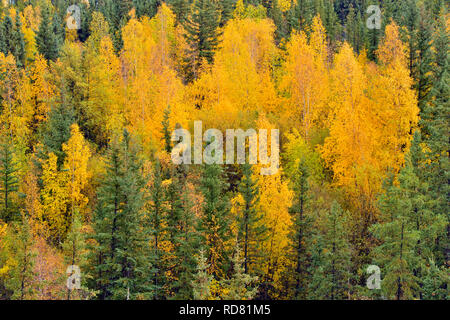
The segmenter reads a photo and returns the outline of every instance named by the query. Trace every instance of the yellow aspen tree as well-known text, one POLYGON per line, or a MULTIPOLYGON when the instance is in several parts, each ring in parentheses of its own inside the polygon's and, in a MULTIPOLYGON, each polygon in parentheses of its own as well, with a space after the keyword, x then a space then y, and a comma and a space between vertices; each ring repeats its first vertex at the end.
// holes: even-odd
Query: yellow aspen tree
POLYGON ((381 123, 380 132, 378 141, 380 145, 378 158, 382 165, 385 169, 390 168, 398 171, 404 160, 404 154, 409 150, 410 142, 412 138, 412 129, 416 127, 418 120, 419 109, 417 105, 417 99, 414 90, 412 89, 413 81, 409 74, 407 49, 404 43, 400 40, 399 27, 393 22, 386 27, 385 36, 377 52, 379 62, 378 71, 373 77, 372 84, 368 89, 368 94, 377 109, 377 122, 381 123))
POLYGON ((29 28, 34 31, 38 30, 41 19, 40 14, 40 7, 38 6, 34 6, 30 5, 26 6, 20 14, 22 18, 23 23, 23 27, 29 28))
POLYGON ((115 55, 112 41, 109 36, 105 36, 98 42, 98 48, 96 48, 93 42, 88 44, 86 61, 90 71, 87 80, 89 84, 87 88, 88 94, 88 99, 85 104, 85 109, 90 120, 89 126, 93 128, 98 143, 105 145, 112 136, 123 128, 125 122, 124 107, 124 88, 123 79, 121 73, 121 67, 119 58, 115 55))
POLYGON ((31 103, 31 85, 23 70, 17 68, 14 57, 10 54, 6 57, 0 52, 0 94, 2 98, 2 108, 3 112, 0 115, 1 124, 0 129, 2 132, 11 136, 15 147, 15 155, 21 169, 25 169, 27 163, 26 156, 26 152, 30 144, 31 132, 30 125, 33 115, 33 109, 31 103))
POLYGON ((292 5, 295 5, 293 0, 274 0, 277 1, 278 6, 282 12, 286 12, 286 11, 290 10, 292 5))
POLYGON ((174 69, 175 64, 172 58, 175 46, 175 16, 165 4, 159 8, 157 15, 151 19, 145 16, 140 19, 132 17, 128 23, 122 30, 124 45, 121 55, 125 81, 126 117, 131 131, 138 134, 146 147, 151 144, 161 147, 163 111, 170 105, 171 109, 171 122, 185 124, 186 114, 183 98, 183 86, 174 69))
POLYGON ((327 102, 329 90, 328 83, 328 74, 326 66, 326 36, 324 28, 319 17, 315 17, 313 24, 313 31, 309 43, 306 36, 303 32, 293 34, 287 48, 287 57, 285 67, 285 75, 280 84, 280 89, 285 92, 286 96, 283 118, 286 118, 286 125, 291 128, 292 127, 300 128, 305 137, 308 138, 313 127, 320 125, 325 117, 324 110, 327 102))
POLYGON ((25 27, 23 25, 22 30, 24 36, 25 48, 25 67, 26 67, 34 60, 37 53, 37 51, 38 53, 35 36, 36 37, 35 33, 31 28, 25 27))
MULTIPOLYGON (((384 174, 380 161, 377 157, 377 153, 380 146, 378 142, 381 133, 376 115, 381 105, 376 107, 368 98, 366 94, 369 83, 363 67, 355 57, 352 48, 345 42, 336 57, 335 55, 334 65, 330 76, 331 90, 329 102, 331 109, 328 119, 329 136, 325 140, 324 145, 319 148, 326 166, 332 170, 333 174, 334 185, 343 189, 344 193, 353 212, 352 227, 356 236, 362 237, 370 224, 374 222, 376 215, 376 197, 380 190, 384 174)), ((364 250, 368 243, 357 242, 362 245, 360 250, 364 250)))
POLYGON ((345 42, 340 51, 335 58, 334 67, 331 73, 331 95, 329 104, 331 108, 331 115, 328 120, 330 133, 321 149, 322 156, 327 164, 333 171, 335 183, 340 186, 354 186, 358 168, 368 165, 375 165, 373 156, 374 152, 375 130, 376 125, 373 121, 373 112, 366 96, 367 80, 360 65, 354 55, 352 48, 345 42))
POLYGON ((88 167, 88 162, 91 155, 88 145, 79 129, 78 124, 73 124, 70 129, 71 135, 67 143, 62 144, 62 149, 66 155, 63 167, 63 172, 68 174, 65 179, 67 182, 67 198, 71 217, 76 210, 81 213, 85 213, 88 200, 87 196, 83 195, 83 190, 86 186, 91 176, 88 167))
POLYGON ((27 174, 25 175, 23 185, 23 191, 26 196, 24 206, 25 212, 29 215, 30 219, 30 223, 32 231, 35 236, 43 236, 44 238, 48 238, 48 231, 44 219, 42 207, 40 199, 40 193, 38 183, 37 171, 34 164, 32 159, 29 165, 29 169, 27 174))
POLYGON ((273 36, 275 28, 272 22, 268 19, 231 19, 225 27, 223 34, 223 40, 214 60, 214 64, 209 72, 205 72, 202 76, 187 89, 192 105, 201 110, 200 117, 212 127, 218 128, 247 127, 255 121, 257 112, 275 112, 279 103, 271 76, 271 63, 278 53, 275 45, 273 36))
POLYGON ((28 75, 31 83, 33 110, 34 108, 34 116, 32 128, 35 131, 39 125, 43 123, 47 119, 47 115, 50 110, 50 105, 51 99, 54 95, 56 90, 54 86, 49 79, 50 75, 49 67, 46 60, 42 55, 38 54, 30 65, 28 75))
POLYGON ((43 187, 41 191, 42 206, 43 214, 48 225, 47 225, 50 240, 57 244, 63 241, 63 239, 67 231, 68 225, 67 217, 66 213, 69 199, 68 198, 67 188, 69 175, 65 172, 62 173, 57 170, 57 157, 54 153, 50 153, 47 160, 44 160, 42 164, 42 175, 43 187))

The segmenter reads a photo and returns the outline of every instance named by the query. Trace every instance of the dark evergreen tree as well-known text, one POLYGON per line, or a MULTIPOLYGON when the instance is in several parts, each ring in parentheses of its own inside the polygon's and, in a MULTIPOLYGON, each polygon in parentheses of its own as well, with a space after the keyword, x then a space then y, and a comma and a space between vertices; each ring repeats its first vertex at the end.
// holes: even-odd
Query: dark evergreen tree
POLYGON ((53 152, 58 158, 58 164, 59 168, 63 164, 65 156, 64 152, 62 150, 62 144, 66 142, 70 137, 70 127, 75 121, 75 114, 72 107, 61 104, 57 104, 52 107, 47 120, 42 126, 40 130, 40 134, 43 145, 43 149, 39 151, 39 157, 44 159, 48 153, 53 152))
POLYGON ((200 190, 204 198, 203 209, 203 213, 197 228, 201 234, 202 244, 205 249, 205 254, 207 258, 208 268, 209 273, 217 279, 221 278, 225 273, 229 259, 227 250, 225 244, 230 238, 229 200, 225 192, 228 185, 224 180, 222 167, 215 164, 203 166, 200 190))
POLYGON ((153 273, 154 299, 162 299, 164 295, 162 291, 166 283, 165 272, 163 265, 165 258, 165 253, 162 246, 164 239, 166 219, 167 220, 165 205, 165 191, 162 182, 162 172, 159 160, 156 160, 153 170, 153 184, 150 191, 150 201, 149 216, 152 235, 152 252, 151 261, 153 268, 153 273))
MULTIPOLYGON (((445 220, 443 216, 438 216, 433 213, 434 202, 431 197, 428 185, 421 180, 417 174, 417 170, 414 166, 414 161, 418 158, 416 154, 412 157, 407 155, 405 167, 400 171, 398 178, 398 186, 394 182, 394 178, 389 179, 386 186, 386 194, 381 196, 380 203, 382 215, 379 223, 373 226, 372 230, 377 238, 383 242, 374 250, 376 264, 383 267, 385 274, 383 281, 382 289, 386 297, 398 299, 422 298, 422 280, 427 260, 434 259, 432 251, 436 237, 445 229, 445 220)), ((411 152, 416 152, 420 149, 414 146, 419 143, 417 133, 411 152)))
POLYGON ((197 78, 204 62, 212 63, 215 50, 218 46, 220 33, 218 29, 220 22, 219 12, 216 1, 211 0, 195 0, 192 11, 184 25, 187 32, 185 36, 189 46, 187 54, 189 60, 190 70, 188 71, 187 80, 191 81, 197 78))
POLYGON ((438 23, 438 27, 434 40, 435 53, 433 57, 434 62, 432 76, 432 86, 429 93, 428 102, 423 105, 423 109, 421 115, 420 126, 422 130, 422 140, 426 144, 425 157, 420 175, 419 176, 427 181, 430 187, 430 194, 436 202, 435 214, 447 218, 447 234, 438 238, 437 243, 438 250, 442 253, 436 257, 436 264, 441 265, 450 260, 450 226, 449 217, 450 189, 449 185, 450 177, 449 145, 450 141, 449 130, 449 105, 448 98, 450 94, 449 86, 450 80, 449 74, 448 33, 446 30, 445 16, 444 13, 438 23))
POLYGON ((7 55, 12 51, 13 45, 13 22, 10 16, 8 15, 4 17, 4 18, 1 25, 1 39, 2 41, 1 46, 2 52, 6 55, 7 55))
POLYGON ((248 274, 250 269, 254 274, 256 267, 258 261, 263 255, 260 245, 264 239, 267 228, 261 223, 262 215, 258 212, 257 208, 259 200, 259 189, 257 185, 257 181, 253 176, 252 166, 249 164, 245 164, 241 166, 243 175, 241 182, 238 187, 238 189, 243 198, 243 201, 238 218, 238 243, 243 249, 243 259, 244 273, 248 274))
POLYGON ((190 1, 188 0, 172 0, 168 1, 170 5, 172 10, 176 17, 176 24, 180 23, 181 25, 185 25, 190 9, 190 1))
POLYGON ((294 296, 297 298, 305 298, 307 285, 308 271, 310 260, 306 243, 307 243, 306 239, 312 235, 311 230, 311 219, 307 214, 308 203, 310 199, 309 192, 309 185, 308 181, 309 175, 308 168, 302 160, 299 164, 294 176, 292 178, 293 184, 294 198, 292 207, 290 209, 290 213, 292 217, 293 225, 293 229, 290 235, 291 246, 293 253, 293 259, 295 268, 294 281, 294 296))
POLYGON ((346 215, 338 203, 334 202, 324 224, 325 230, 325 234, 316 236, 315 242, 321 251, 313 255, 316 261, 313 261, 311 269, 311 282, 309 286, 309 293, 308 297, 314 299, 339 300, 350 298, 351 262, 351 247, 349 241, 349 235, 345 228, 347 221, 346 215))
POLYGON ((145 16, 151 18, 155 15, 156 15, 159 5, 160 7, 161 1, 159 0, 133 0, 132 2, 134 7, 136 10, 136 14, 138 18, 145 16))
POLYGON ((151 231, 149 223, 144 218, 144 201, 143 192, 144 182, 142 176, 141 162, 136 156, 136 150, 133 146, 129 133, 125 130, 122 143, 118 146, 113 146, 110 155, 105 178, 99 191, 94 226, 96 245, 92 253, 95 263, 93 278, 95 279, 96 287, 100 292, 100 297, 104 299, 119 299, 154 298, 154 292, 151 264, 149 243, 151 231))
POLYGON ((432 60, 431 44, 432 40, 432 26, 428 14, 423 7, 419 10, 418 27, 415 37, 416 41, 415 51, 417 55, 413 70, 413 75, 418 96, 419 107, 422 111, 427 100, 431 87, 431 82, 432 60))
POLYGON ((172 150, 171 134, 170 127, 170 114, 171 110, 169 105, 164 111, 162 125, 162 130, 164 145, 164 150, 168 153, 170 154, 172 150))
POLYGON ((450 277, 447 271, 445 266, 440 268, 436 265, 434 261, 430 259, 426 271, 426 273, 423 277, 423 300, 448 300, 448 292, 450 285, 450 277))
POLYGON ((55 32, 51 17, 50 10, 48 7, 43 7, 41 13, 41 22, 38 30, 36 36, 36 41, 37 47, 40 53, 48 60, 54 60, 58 57, 59 51, 59 47, 60 43, 57 35, 53 34, 55 32))
POLYGON ((172 279, 169 291, 173 292, 175 299, 193 299, 193 294, 191 285, 196 268, 196 262, 194 254, 198 249, 199 245, 199 237, 196 228, 197 222, 193 213, 187 186, 187 166, 183 165, 176 165, 171 168, 170 178, 171 184, 168 186, 167 195, 168 206, 167 229, 173 248, 169 261, 170 265, 168 267, 171 271, 172 279))
POLYGON ((16 20, 15 27, 12 34, 12 38, 11 42, 12 46, 11 51, 14 56, 16 60, 16 62, 19 67, 23 67, 25 62, 25 47, 24 36, 22 32, 22 27, 21 20, 18 15, 15 20, 16 20))
POLYGON ((220 8, 220 27, 223 27, 226 23, 226 22, 232 18, 236 0, 223 0, 219 2, 220 8))
POLYGON ((17 208, 13 200, 14 199, 14 195, 18 190, 18 180, 17 176, 18 170, 17 164, 14 160, 14 150, 12 139, 9 135, 3 135, 0 139, 0 195, 1 193, 0 201, 0 220, 7 222, 18 218, 17 208))
POLYGON ((358 54, 363 49, 365 41, 365 33, 366 27, 363 22, 359 11, 355 10, 353 6, 351 6, 348 13, 346 23, 346 40, 351 44, 353 48, 358 54))

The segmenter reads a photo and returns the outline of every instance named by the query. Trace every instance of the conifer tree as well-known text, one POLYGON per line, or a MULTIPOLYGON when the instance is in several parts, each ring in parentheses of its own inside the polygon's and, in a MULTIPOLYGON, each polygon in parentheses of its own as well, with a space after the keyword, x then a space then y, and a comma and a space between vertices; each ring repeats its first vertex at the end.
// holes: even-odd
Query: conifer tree
POLYGON ((142 16, 148 16, 146 17, 152 18, 157 12, 158 8, 162 1, 158 0, 133 0, 133 5, 136 10, 136 14, 139 19, 142 16))
POLYGON ((151 243, 152 251, 151 260, 153 272, 154 299, 162 299, 162 289, 165 285, 165 281, 163 261, 165 260, 165 253, 161 246, 164 239, 165 223, 167 219, 165 207, 165 191, 162 184, 162 172, 159 160, 157 158, 153 170, 153 184, 150 191, 150 206, 149 211, 150 227, 152 239, 152 245, 151 243))
POLYGON ((9 274, 10 275, 5 284, 8 290, 12 291, 12 299, 21 300, 29 299, 33 292, 33 288, 31 284, 31 281, 34 275, 33 269, 35 254, 32 249, 33 239, 28 218, 25 214, 22 214, 22 219, 18 221, 14 222, 14 226, 11 230, 9 236, 10 237, 9 242, 11 247, 9 249, 12 258, 16 262, 12 265, 12 269, 9 274))
POLYGON ((207 300, 210 296, 210 285, 213 278, 212 276, 208 274, 207 270, 209 267, 207 263, 207 259, 203 250, 200 250, 199 256, 197 258, 197 271, 191 283, 193 291, 193 295, 195 300, 207 300))
POLYGON ((223 177, 223 170, 221 166, 214 164, 208 165, 203 166, 200 190, 204 198, 203 211, 197 230, 201 233, 202 244, 205 249, 205 254, 208 265, 208 273, 219 279, 224 275, 228 258, 225 243, 230 239, 229 220, 229 201, 225 191, 228 186, 223 177))
POLYGON ((117 277, 116 273, 111 273, 115 262, 118 243, 118 235, 119 221, 121 210, 121 205, 123 198, 121 187, 121 177, 122 161, 117 143, 111 146, 106 164, 106 174, 102 184, 99 188, 97 197, 98 201, 95 211, 93 224, 93 228, 95 233, 93 238, 96 242, 91 249, 91 264, 93 267, 91 278, 95 281, 92 287, 99 291, 98 297, 103 300, 111 297, 114 283, 117 277))
POLYGON ((164 111, 162 125, 162 131, 165 151, 170 154, 172 150, 171 140, 170 121, 170 116, 171 110, 169 105, 164 111))
POLYGON ((185 37, 189 45, 189 48, 187 54, 191 68, 187 79, 191 81, 197 79, 202 66, 205 62, 212 63, 215 50, 218 46, 220 33, 218 29, 220 21, 219 17, 219 13, 216 2, 212 0, 196 0, 193 5, 192 11, 185 24, 186 33, 185 37))
POLYGON ((243 248, 244 271, 247 275, 252 268, 252 273, 254 273, 255 266, 262 255, 261 248, 259 246, 264 239, 267 229, 261 222, 262 216, 257 210, 259 199, 259 190, 256 179, 253 176, 252 166, 249 164, 244 164, 242 167, 243 174, 241 182, 238 189, 243 198, 243 201, 238 219, 238 223, 239 227, 238 232, 238 242, 243 248))
POLYGON ((42 126, 40 130, 41 140, 43 144, 43 148, 40 155, 41 158, 46 158, 45 154, 54 153, 58 158, 58 167, 61 167, 64 162, 65 154, 62 149, 62 144, 69 140, 70 136, 70 127, 75 121, 75 113, 72 107, 61 104, 56 104, 50 110, 47 121, 42 126))
POLYGON ((435 260, 430 259, 428 263, 429 266, 427 267, 425 276, 423 274, 423 294, 422 298, 425 300, 444 300, 448 299, 448 289, 450 285, 450 277, 445 267, 446 266, 439 268, 434 261, 435 260))
POLYGON ((428 14, 423 7, 419 10, 418 27, 415 36, 416 42, 415 50, 417 54, 413 69, 414 69, 413 75, 418 96, 419 107, 422 111, 425 107, 431 87, 431 83, 432 59, 431 45, 432 39, 432 26, 428 14))
POLYGON ((9 54, 8 53, 12 51, 13 45, 12 41, 13 29, 13 22, 10 16, 8 15, 3 18, 3 19, 2 23, 0 27, 1 39, 0 48, 5 55, 5 56, 9 54))
POLYGON ((17 164, 14 160, 14 154, 12 140, 10 136, 4 135, 0 138, 0 195, 1 193, 0 202, 0 220, 7 222, 12 220, 18 217, 13 199, 14 199, 14 195, 18 190, 18 180, 17 176, 18 170, 17 164))
POLYGON ((67 300, 75 299, 88 298, 90 293, 85 284, 86 282, 86 275, 84 271, 87 265, 87 250, 86 239, 82 229, 83 225, 80 214, 76 211, 73 216, 70 228, 65 241, 62 245, 67 265, 78 266, 81 272, 80 275, 81 279, 80 280, 82 287, 78 290, 74 292, 74 290, 69 288, 67 290, 67 300))
POLYGON ((446 27, 445 15, 443 15, 438 22, 437 30, 434 39, 434 47, 432 81, 432 85, 426 103, 422 103, 421 118, 419 123, 421 128, 421 139, 427 146, 424 151, 424 158, 418 172, 419 177, 427 182, 430 188, 430 194, 436 202, 436 207, 433 211, 439 216, 446 217, 447 221, 447 234, 439 237, 437 241, 440 253, 436 258, 436 263, 439 265, 443 264, 444 259, 449 259, 450 253, 450 243, 449 200, 450 188, 448 182, 450 178, 449 174, 450 170, 449 149, 448 111, 449 105, 448 99, 449 93, 449 75, 448 34, 446 27))
POLYGON ((290 209, 290 213, 292 217, 293 225, 293 229, 290 234, 291 247, 293 251, 293 259, 295 267, 295 297, 300 298, 305 298, 306 279, 308 276, 307 271, 309 263, 308 251, 306 245, 307 241, 305 240, 311 236, 311 220, 307 213, 308 205, 310 199, 309 192, 309 185, 308 181, 309 175, 309 171, 304 161, 300 161, 292 179, 293 184, 294 198, 292 207, 290 209))
POLYGON ((47 60, 55 60, 58 56, 59 50, 59 46, 58 39, 55 35, 49 7, 45 7, 42 11, 41 22, 38 30, 36 36, 36 42, 39 53, 43 55, 47 60))
POLYGON ((169 3, 174 14, 175 14, 176 18, 176 23, 183 25, 185 24, 189 13, 190 0, 170 0, 169 3))
POLYGON ((19 67, 23 67, 25 63, 25 46, 24 35, 22 32, 22 25, 21 20, 19 16, 17 16, 15 20, 15 27, 12 34, 12 46, 11 51, 14 56, 19 67))
POLYGON ((107 299, 135 299, 139 297, 153 297, 153 285, 151 281, 151 273, 149 251, 150 228, 143 217, 143 182, 140 162, 136 156, 136 151, 132 146, 131 138, 128 132, 124 131, 123 140, 119 146, 112 148, 107 169, 107 174, 99 191, 99 198, 94 225, 96 245, 93 254, 98 261, 94 269, 96 282, 102 298, 107 299))
POLYGON ((197 222, 194 215, 191 210, 192 205, 189 196, 186 181, 187 171, 187 167, 183 165, 177 165, 172 168, 171 173, 171 183, 168 187, 167 197, 169 210, 167 219, 168 231, 173 248, 171 263, 169 267, 174 278, 170 287, 174 293, 176 299, 191 299, 193 295, 190 285, 192 277, 195 272, 196 262, 194 258, 194 254, 199 245, 199 236, 195 229, 197 222))
POLYGON ((427 216, 427 203, 420 189, 420 182, 412 167, 411 160, 407 157, 406 166, 399 172, 399 186, 394 185, 392 177, 388 182, 386 194, 381 197, 381 209, 382 213, 381 222, 371 227, 375 235, 383 243, 374 250, 376 264, 383 268, 385 275, 382 282, 382 289, 386 297, 399 299, 409 299, 417 295, 420 290, 419 286, 420 282, 416 268, 422 264, 423 260, 418 247, 424 239, 421 239, 424 226, 422 220, 427 216))
POLYGON ((235 252, 233 256, 232 262, 233 266, 233 272, 231 280, 225 280, 225 287, 226 293, 223 297, 223 299, 228 300, 249 300, 253 299, 256 295, 257 289, 254 285, 259 278, 256 276, 251 276, 245 272, 243 264, 244 264, 244 258, 242 255, 239 245, 236 245, 235 252))
POLYGON ((315 244, 316 242, 321 251, 315 256, 317 260, 312 263, 311 268, 311 282, 309 286, 309 293, 308 297, 314 299, 322 299, 335 300, 348 299, 350 294, 351 266, 351 250, 348 233, 345 228, 348 222, 345 214, 339 204, 335 201, 333 204, 324 224, 325 230, 325 234, 316 236, 315 244))

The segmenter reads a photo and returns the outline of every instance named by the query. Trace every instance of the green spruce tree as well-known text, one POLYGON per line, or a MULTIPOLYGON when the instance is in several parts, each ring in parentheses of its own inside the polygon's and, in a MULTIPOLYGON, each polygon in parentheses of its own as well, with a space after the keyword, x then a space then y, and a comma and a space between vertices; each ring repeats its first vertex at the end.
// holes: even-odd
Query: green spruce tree
POLYGON ((48 7, 44 7, 41 12, 41 22, 39 26, 36 36, 36 42, 39 53, 43 55, 47 60, 54 60, 58 57, 59 51, 59 43, 58 38, 54 33, 53 23, 52 22, 50 10, 48 7))
POLYGON ((259 193, 259 189, 257 185, 257 181, 253 176, 252 166, 248 164, 241 165, 243 174, 241 182, 237 188, 242 196, 244 201, 241 207, 237 222, 239 227, 238 232, 238 242, 243 248, 244 271, 247 275, 251 269, 254 274, 257 265, 263 256, 263 253, 260 245, 264 239, 267 229, 261 222, 262 216, 258 211, 259 193))
POLYGON ((292 217, 293 225, 293 229, 290 234, 290 244, 295 267, 294 280, 294 297, 299 298, 305 298, 306 294, 309 260, 310 260, 307 248, 307 243, 306 239, 311 237, 311 217, 307 214, 310 197, 309 192, 309 182, 308 184, 309 173, 308 169, 304 162, 300 161, 293 177, 292 177, 294 196, 293 204, 290 209, 290 213, 292 217))
POLYGON ((318 245, 317 246, 321 251, 313 255, 315 258, 311 266, 311 282, 309 286, 309 298, 316 299, 338 300, 349 299, 350 295, 351 267, 351 247, 349 241, 349 235, 345 228, 348 222, 346 214, 336 201, 333 204, 324 224, 325 230, 325 234, 320 234, 316 236, 315 241, 318 245))
POLYGON ((19 182, 17 177, 18 169, 16 162, 14 160, 14 153, 12 139, 9 135, 4 135, 0 137, 0 214, 0 220, 7 222, 18 218, 17 208, 14 202, 14 196, 18 190, 18 184, 19 182))
POLYGON ((187 76, 187 81, 192 81, 198 78, 202 66, 205 62, 212 63, 215 51, 219 43, 220 30, 218 29, 220 22, 219 10, 217 6, 217 2, 212 0, 195 0, 192 10, 184 25, 186 32, 185 38, 189 46, 187 54, 188 58, 189 70, 187 76))
POLYGON ((203 167, 200 189, 204 199, 203 208, 203 213, 200 219, 197 229, 201 233, 202 244, 205 249, 205 253, 209 267, 207 271, 217 279, 222 278, 225 274, 229 259, 225 244, 230 238, 229 200, 225 192, 228 186, 223 177, 223 170, 221 166, 214 164, 209 165, 205 164, 203 167))

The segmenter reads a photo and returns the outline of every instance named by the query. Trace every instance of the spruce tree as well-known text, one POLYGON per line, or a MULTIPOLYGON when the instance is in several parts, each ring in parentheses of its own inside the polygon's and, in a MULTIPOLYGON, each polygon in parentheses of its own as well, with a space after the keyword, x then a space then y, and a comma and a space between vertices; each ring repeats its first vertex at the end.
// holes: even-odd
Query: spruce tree
POLYGON ((449 80, 450 78, 448 70, 449 63, 448 44, 448 33, 446 29, 445 15, 443 14, 438 23, 437 31, 434 37, 434 48, 432 80, 432 86, 428 95, 427 103, 422 104, 422 109, 420 122, 422 141, 426 144, 425 153, 420 172, 417 174, 427 182, 430 188, 430 194, 436 202, 436 207, 433 211, 438 215, 446 218, 447 222, 447 234, 440 236, 437 240, 437 250, 441 252, 436 258, 436 263, 441 266, 445 260, 449 261, 450 253, 450 244, 449 199, 450 189, 449 184, 450 178, 449 143, 448 116, 449 104, 448 100, 449 94, 449 80))
POLYGON ((450 276, 447 271, 445 266, 439 268, 431 258, 428 262, 428 266, 426 270, 426 273, 423 277, 423 300, 444 300, 448 299, 448 290, 450 286, 450 276))
POLYGON ((91 293, 85 286, 86 279, 84 271, 88 263, 86 239, 82 229, 83 225, 81 217, 78 211, 75 211, 68 234, 67 235, 66 239, 62 245, 65 261, 67 265, 78 266, 81 272, 80 277, 82 287, 78 290, 74 292, 73 289, 67 288, 67 300, 87 298, 90 297, 91 293))
POLYGON ((132 299, 153 297, 153 284, 151 280, 151 270, 149 253, 150 227, 144 218, 143 182, 141 168, 141 164, 136 155, 137 150, 132 147, 131 137, 128 132, 124 131, 123 140, 119 145, 112 148, 109 159, 105 178, 99 192, 94 226, 96 245, 93 252, 94 257, 97 261, 93 275, 102 299, 132 299))
POLYGON ((145 16, 151 18, 155 15, 156 15, 159 5, 160 7, 161 1, 159 0, 133 0, 133 5, 136 11, 136 14, 138 18, 145 16))
POLYGON ((171 110, 169 105, 164 111, 163 115, 162 128, 163 126, 162 131, 165 151, 170 154, 172 150, 171 134, 170 127, 170 114, 171 110))
POLYGON ((417 268, 423 264, 422 246, 425 240, 423 236, 426 226, 428 213, 427 194, 422 192, 421 182, 415 173, 410 158, 406 157, 406 165, 400 172, 398 178, 399 182, 398 186, 393 183, 394 179, 390 179, 386 187, 386 193, 380 198, 381 222, 375 225, 371 229, 375 236, 383 242, 374 249, 375 259, 375 264, 381 267, 385 274, 382 284, 382 291, 387 298, 404 299, 412 299, 420 290, 420 280, 417 268))
POLYGON ((188 0, 171 0, 169 1, 168 1, 174 14, 175 14, 177 24, 185 25, 189 12, 190 1, 188 0))
POLYGON ((419 107, 422 111, 425 107, 428 98, 432 83, 431 75, 432 73, 432 53, 431 49, 432 35, 433 30, 428 14, 423 7, 419 10, 418 28, 416 34, 416 42, 415 51, 417 52, 416 61, 414 65, 414 70, 413 74, 415 82, 415 86, 418 96, 419 107))
POLYGON ((151 243, 152 250, 151 261, 153 269, 153 273, 154 299, 160 299, 163 297, 162 290, 166 282, 165 277, 163 263, 165 259, 165 253, 161 246, 164 239, 166 219, 167 219, 165 205, 165 191, 162 182, 162 172, 159 160, 156 160, 153 170, 153 184, 150 191, 150 206, 149 211, 150 227, 152 239, 152 245, 151 243))
POLYGON ((238 241, 243 248, 244 272, 248 275, 250 268, 254 274, 255 266, 263 254, 259 244, 264 240, 266 230, 268 229, 261 223, 262 216, 257 210, 259 199, 259 189, 257 185, 257 181, 253 176, 252 166, 249 164, 244 164, 242 167, 243 174, 241 182, 238 189, 244 200, 238 220, 238 241))
POLYGON ((195 273, 194 278, 191 283, 193 291, 193 296, 195 300, 207 300, 210 296, 210 285, 213 278, 212 276, 208 274, 207 270, 209 267, 207 263, 207 259, 203 250, 201 250, 197 258, 197 269, 196 267, 197 272, 195 273))
POLYGON ((239 245, 236 245, 235 252, 233 256, 232 262, 233 266, 233 270, 232 279, 224 281, 224 285, 226 292, 222 299, 229 300, 252 300, 256 296, 257 290, 254 286, 259 277, 255 276, 251 276, 245 272, 243 264, 244 264, 244 258, 241 251, 239 245))
POLYGON ((171 183, 168 187, 167 198, 168 205, 167 230, 173 247, 173 251, 169 260, 171 272, 173 279, 170 287, 175 299, 192 299, 193 293, 190 285, 196 266, 196 262, 194 256, 195 251, 199 246, 199 237, 195 227, 198 224, 192 211, 192 205, 189 196, 186 177, 187 177, 187 166, 183 165, 174 165, 171 170, 171 175, 170 179, 171 183))
POLYGON ((19 16, 17 16, 15 20, 16 20, 15 27, 12 34, 12 38, 11 42, 12 46, 11 51, 14 56, 16 60, 16 62, 19 67, 23 67, 25 62, 25 47, 24 36, 22 32, 22 25, 21 20, 19 16))
POLYGON ((43 144, 43 150, 40 151, 40 157, 45 158, 48 153, 53 152, 58 158, 58 164, 59 168, 64 162, 65 154, 62 149, 62 144, 66 142, 70 137, 70 127, 75 121, 75 113, 73 107, 62 104, 55 104, 51 109, 48 115, 48 119, 42 126, 39 133, 43 144))
POLYGON ((116 272, 112 273, 115 269, 116 252, 118 244, 118 227, 122 202, 121 177, 122 161, 117 143, 110 148, 106 164, 106 172, 101 186, 99 187, 97 196, 98 202, 95 209, 93 225, 95 245, 91 249, 91 264, 93 267, 91 271, 91 278, 95 281, 91 287, 99 292, 98 297, 103 300, 110 298, 112 294, 113 284, 117 277, 116 272))
POLYGON ((309 182, 308 184, 309 173, 308 169, 304 162, 300 161, 292 179, 294 195, 293 204, 289 211, 292 217, 293 225, 293 229, 290 234, 290 242, 293 253, 293 259, 295 267, 295 272, 294 276, 295 282, 295 289, 294 296, 297 298, 305 298, 308 274, 309 258, 305 240, 311 236, 311 219, 307 213, 310 198, 309 193, 309 182))
POLYGON ((316 260, 311 264, 311 282, 309 286, 309 293, 308 297, 314 299, 340 300, 349 298, 351 274, 351 249, 349 241, 349 235, 345 228, 348 220, 340 205, 335 201, 332 205, 329 213, 324 224, 325 230, 325 234, 316 236, 315 241, 318 245, 318 247, 322 251, 315 255, 316 260))
POLYGON ((9 276, 5 284, 6 288, 12 292, 11 298, 15 300, 24 300, 29 299, 33 292, 33 288, 31 282, 34 276, 33 267, 36 255, 32 250, 33 242, 33 238, 29 222, 29 218, 24 214, 22 214, 21 220, 14 222, 8 237, 8 241, 11 246, 9 249, 14 256, 15 263, 9 273, 9 276))
POLYGON ((59 49, 58 37, 54 34, 54 30, 49 7, 44 7, 41 12, 41 22, 38 30, 36 36, 36 42, 39 53, 43 55, 47 60, 54 60, 58 57, 59 49))
POLYGON ((0 139, 0 215, 0 220, 8 222, 17 218, 17 209, 13 200, 14 199, 14 195, 18 190, 18 177, 17 179, 18 169, 17 165, 14 159, 14 155, 12 139, 9 135, 3 135, 0 139))
POLYGON ((216 1, 211 0, 195 0, 192 10, 184 26, 186 30, 186 34, 185 37, 189 46, 188 52, 187 53, 189 61, 190 69, 186 80, 191 81, 197 79, 202 65, 206 62, 212 64, 215 51, 218 46, 220 33, 218 29, 220 23, 219 12, 216 1))
POLYGON ((225 244, 230 238, 229 204, 229 199, 225 192, 228 185, 224 180, 223 175, 223 170, 221 166, 214 164, 209 165, 205 164, 203 167, 200 189, 204 199, 203 208, 203 212, 197 228, 201 234, 202 244, 205 249, 205 253, 209 267, 208 272, 218 279, 224 275, 228 261, 228 256, 225 244))
POLYGON ((3 18, 3 20, 1 26, 0 25, 1 31, 1 39, 2 41, 1 46, 2 52, 6 55, 7 55, 12 51, 13 43, 12 44, 14 30, 13 29, 13 23, 11 17, 8 15, 3 18))

